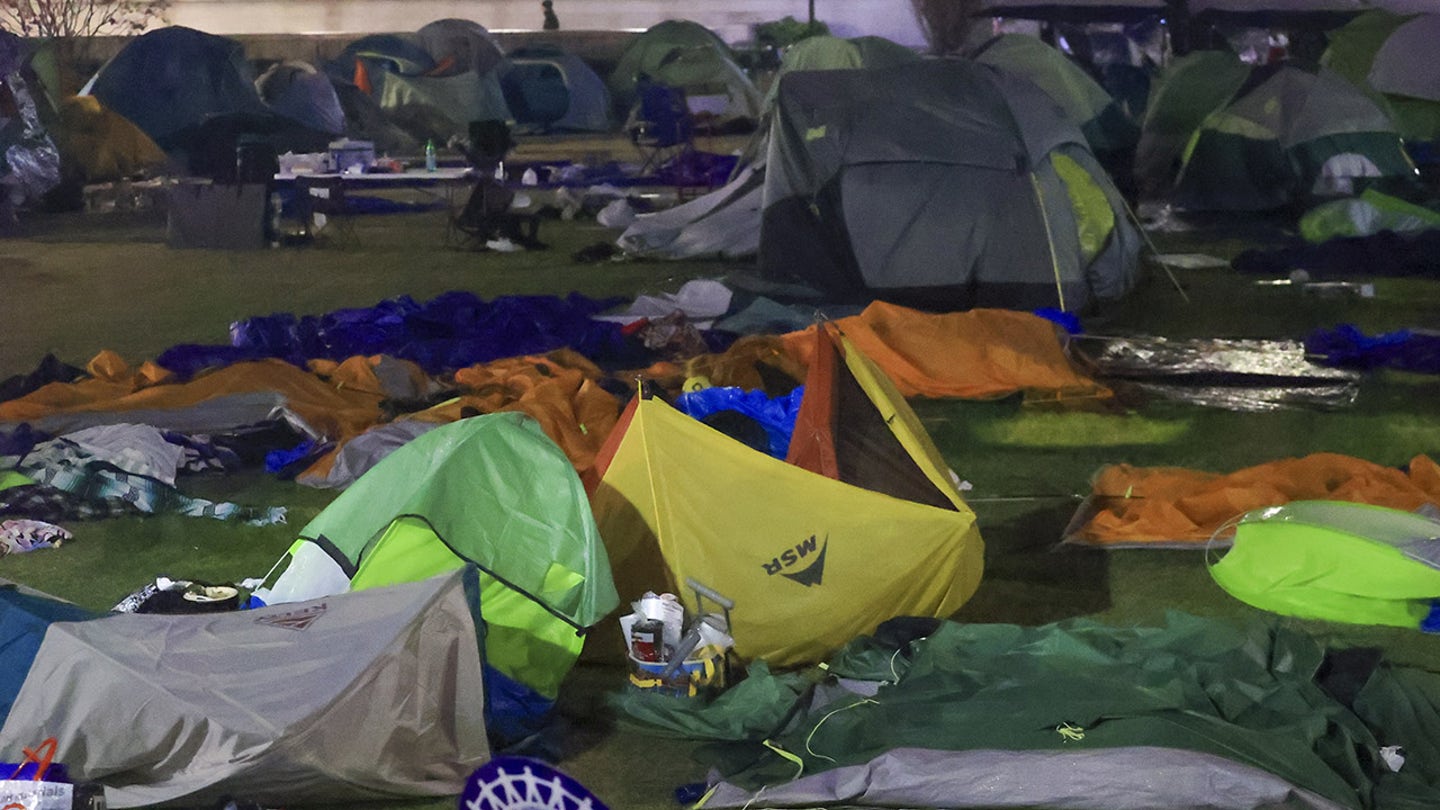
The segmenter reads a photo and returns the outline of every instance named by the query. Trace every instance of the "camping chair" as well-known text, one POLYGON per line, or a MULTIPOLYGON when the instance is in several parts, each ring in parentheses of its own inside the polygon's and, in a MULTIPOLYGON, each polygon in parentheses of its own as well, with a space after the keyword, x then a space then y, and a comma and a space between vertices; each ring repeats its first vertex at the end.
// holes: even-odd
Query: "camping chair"
POLYGON ((340 246, 351 244, 359 245, 359 240, 353 220, 354 210, 348 200, 343 178, 337 177, 314 177, 302 176, 296 185, 299 195, 298 206, 301 214, 304 230, 315 243, 328 242, 340 246))
POLYGON ((484 248, 492 240, 507 239, 521 247, 536 249, 544 246, 538 239, 539 221, 537 215, 520 213, 510 210, 516 195, 495 172, 514 145, 507 123, 499 120, 482 120, 470 122, 468 140, 463 151, 478 176, 477 183, 460 208, 451 212, 447 225, 446 244, 472 249, 484 248))
POLYGON ((643 158, 640 174, 644 175, 659 168, 672 159, 694 152, 694 123, 689 111, 683 89, 654 82, 643 76, 637 84, 638 99, 625 128, 643 158))

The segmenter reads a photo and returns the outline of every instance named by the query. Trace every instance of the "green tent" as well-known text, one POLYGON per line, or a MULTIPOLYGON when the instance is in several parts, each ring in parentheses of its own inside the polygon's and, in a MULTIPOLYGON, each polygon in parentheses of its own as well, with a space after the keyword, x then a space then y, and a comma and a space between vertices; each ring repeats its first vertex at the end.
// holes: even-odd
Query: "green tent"
POLYGON ((1063 109, 1067 118, 1080 128, 1092 150, 1098 153, 1124 152, 1134 147, 1139 137, 1139 126, 1128 117, 1117 101, 1081 67, 1055 48, 1035 37, 1021 34, 1001 34, 988 41, 972 54, 973 60, 1025 77, 1037 85, 1063 109))
POLYGON ((1208 116, 1233 96, 1249 76, 1249 68, 1232 51, 1195 51, 1178 58, 1157 77, 1147 106, 1136 151, 1134 172, 1144 197, 1160 196, 1171 187, 1178 172, 1186 145, 1208 116))
POLYGON ((642 74, 655 82, 683 90, 688 98, 709 97, 717 101, 710 110, 718 124, 742 119, 759 120, 762 97, 753 83, 735 61, 728 45, 717 35, 698 23, 685 20, 668 20, 651 27, 634 38, 624 51, 607 81, 614 102, 625 111, 637 102, 636 85, 642 74))
POLYGON ((1347 190, 1355 177, 1414 177, 1415 168, 1406 155, 1400 135, 1383 107, 1333 70, 1283 62, 1253 68, 1243 85, 1223 106, 1210 113, 1189 140, 1170 199, 1178 208, 1207 211, 1264 211, 1347 190))
POLYGON ((773 109, 781 77, 794 71, 881 68, 915 61, 922 57, 911 49, 879 36, 866 36, 846 38, 825 34, 807 37, 787 47, 784 52, 779 69, 769 85, 764 105, 767 112, 773 109))
POLYGON ((1248 513, 1235 526, 1232 546, 1210 570, 1215 581, 1233 596, 1253 606, 1283 614, 1345 622, 1416 628, 1430 616, 1433 602, 1440 598, 1440 522, 1415 513, 1364 504, 1324 501, 1297 501, 1248 513))
POLYGON ((488 712, 491 730, 504 736, 511 725, 522 732, 529 720, 545 715, 581 649, 584 632, 618 605, 608 560, 581 483, 567 457, 530 417, 517 413, 499 413, 467 419, 426 432, 392 453, 361 477, 304 528, 282 562, 285 569, 268 589, 256 593, 267 603, 301 601, 332 593, 420 580, 473 563, 480 567, 480 612, 484 622, 488 712), (496 693, 504 685, 508 701, 496 693))
POLYGON ((1388 106, 1401 133, 1407 140, 1440 141, 1440 83, 1434 70, 1414 69, 1418 65, 1427 65, 1432 58, 1431 52, 1440 34, 1440 13, 1405 16, 1377 10, 1360 15, 1329 35, 1329 43, 1322 62, 1358 86, 1371 91, 1388 106))

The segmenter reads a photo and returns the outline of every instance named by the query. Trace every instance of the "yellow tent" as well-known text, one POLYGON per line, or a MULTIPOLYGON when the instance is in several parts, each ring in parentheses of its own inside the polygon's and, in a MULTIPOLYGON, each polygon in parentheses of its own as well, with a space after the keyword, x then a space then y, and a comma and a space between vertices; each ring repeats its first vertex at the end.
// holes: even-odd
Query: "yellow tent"
POLYGON ((755 450, 654 399, 633 399, 596 463, 601 475, 591 505, 611 559, 622 604, 649 589, 674 591, 692 611, 699 607, 685 584, 689 577, 734 600, 731 631, 741 659, 763 658, 780 666, 816 661, 887 619, 898 615, 948 616, 974 593, 981 576, 983 547, 972 512, 960 498, 954 479, 910 408, 879 369, 836 332, 816 330, 816 361, 811 364, 788 463, 755 450))
POLYGON ((94 96, 71 96, 62 101, 59 111, 59 125, 54 133, 62 156, 85 182, 93 183, 106 182, 158 171, 166 166, 167 157, 151 138, 128 120, 105 107, 94 96))

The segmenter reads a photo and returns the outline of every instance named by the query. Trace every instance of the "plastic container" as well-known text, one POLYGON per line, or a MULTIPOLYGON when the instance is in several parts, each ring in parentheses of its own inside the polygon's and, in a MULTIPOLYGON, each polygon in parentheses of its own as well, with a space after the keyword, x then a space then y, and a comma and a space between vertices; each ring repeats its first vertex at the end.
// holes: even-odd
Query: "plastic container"
POLYGON ((709 648, 701 654, 687 658, 680 668, 668 679, 661 677, 669 664, 665 662, 651 662, 638 660, 629 655, 630 673, 630 687, 637 689, 690 698, 711 695, 726 688, 726 676, 725 655, 709 648))

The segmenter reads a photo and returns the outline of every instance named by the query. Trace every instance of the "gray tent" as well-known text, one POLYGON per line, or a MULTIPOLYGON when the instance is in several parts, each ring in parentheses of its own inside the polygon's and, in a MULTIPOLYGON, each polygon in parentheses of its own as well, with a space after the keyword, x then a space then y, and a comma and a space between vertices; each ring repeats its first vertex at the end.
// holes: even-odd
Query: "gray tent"
POLYGON ((51 623, 0 733, 0 761, 18 761, 23 746, 35 744, 37 729, 58 740, 55 762, 65 762, 72 778, 103 783, 110 808, 170 803, 206 804, 228 794, 268 803, 343 802, 459 793, 467 776, 489 757, 477 626, 463 571, 435 579, 247 611, 183 616, 118 614, 94 620, 51 623))
POLYGON ((511 66, 501 78, 507 101, 521 128, 541 131, 606 132, 612 130, 610 93, 604 81, 581 57, 554 45, 541 43, 516 49, 507 56, 511 66))
POLYGON ((737 169, 725 186, 681 205, 637 218, 617 242, 630 255, 676 259, 709 256, 740 258, 756 255, 759 245, 761 214, 763 207, 764 165, 779 78, 795 71, 866 69, 887 67, 919 60, 918 53, 880 37, 869 36, 846 39, 822 35, 805 38, 786 49, 779 71, 764 101, 761 124, 741 153, 737 169))
POLYGON ((1089 149, 1081 132, 1043 91, 1023 79, 969 61, 945 59, 866 71, 798 72, 782 78, 767 160, 760 248, 760 273, 771 280, 804 282, 839 300, 885 299, 930 308, 974 306, 1055 307, 1075 312, 1124 296, 1138 280, 1139 236, 1127 217, 1124 201, 1089 149))

